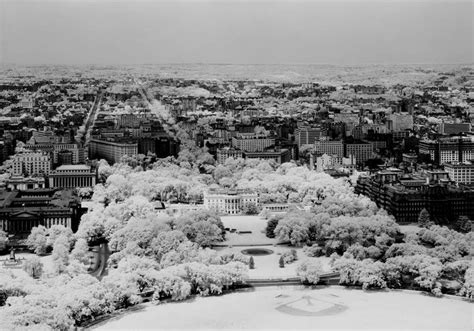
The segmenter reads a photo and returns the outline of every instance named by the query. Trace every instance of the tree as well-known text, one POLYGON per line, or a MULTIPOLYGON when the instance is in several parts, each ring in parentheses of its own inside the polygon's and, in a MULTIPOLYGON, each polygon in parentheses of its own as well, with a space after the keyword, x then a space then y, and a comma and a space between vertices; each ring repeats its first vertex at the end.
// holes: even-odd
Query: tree
POLYGON ((44 226, 40 225, 37 227, 33 227, 30 234, 27 239, 26 244, 27 245, 29 249, 34 250, 35 253, 39 255, 44 254, 47 252, 48 247, 47 243, 48 239, 48 231, 44 226))
POLYGON ((279 266, 280 268, 284 268, 285 265, 283 256, 280 256, 279 262, 279 266))
POLYGON ((301 262, 297 267, 297 274, 300 278, 301 282, 305 283, 314 284, 318 283, 323 270, 320 262, 315 258, 311 259, 308 259, 301 262))
POLYGON ((72 248, 75 239, 72 230, 62 225, 53 225, 46 231, 48 232, 47 245, 48 247, 52 247, 57 238, 61 236, 65 236, 69 244, 70 248, 72 248))
POLYGON ((219 216, 215 212, 204 210, 199 210, 187 213, 177 219, 176 224, 176 229, 182 231, 190 241, 194 242, 204 247, 209 246, 216 241, 223 241, 225 232, 224 226, 219 216))
POLYGON ((259 213, 259 209, 257 205, 258 204, 252 203, 245 203, 242 207, 242 213, 246 215, 256 215, 259 213))
POLYGON ((255 265, 253 257, 251 255, 249 262, 249 267, 250 269, 254 269, 255 267, 255 265))
POLYGON ((89 261, 89 255, 88 257, 89 251, 89 247, 86 240, 83 238, 79 238, 76 242, 70 256, 71 258, 85 265, 88 265, 89 261))
POLYGON ((0 252, 4 251, 6 249, 8 240, 7 233, 2 230, 0 230, 0 252))
POLYGON ((271 218, 267 223, 266 230, 266 236, 269 238, 275 238, 275 234, 274 231, 277 226, 279 222, 279 219, 275 218, 271 218))
POLYGON ((418 218, 418 224, 420 227, 427 228, 431 225, 430 216, 430 215, 426 208, 425 208, 421 210, 421 211, 418 218))
POLYGON ((60 235, 56 240, 53 246, 52 257, 54 269, 57 274, 63 273, 66 269, 69 263, 69 249, 70 247, 68 239, 65 235, 60 235))
POLYGON ((471 231, 472 227, 472 223, 470 219, 466 216, 459 216, 456 222, 454 227, 456 231, 464 233, 467 233, 471 231))
POLYGON ((32 256, 24 261, 22 268, 26 272, 33 278, 40 278, 43 272, 43 264, 40 259, 36 256, 32 256))

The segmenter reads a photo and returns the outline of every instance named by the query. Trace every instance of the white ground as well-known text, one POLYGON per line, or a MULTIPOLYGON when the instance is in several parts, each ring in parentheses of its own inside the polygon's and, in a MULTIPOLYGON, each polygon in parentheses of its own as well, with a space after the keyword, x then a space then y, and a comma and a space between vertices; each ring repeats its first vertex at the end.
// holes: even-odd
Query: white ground
MULTIPOLYGON (((236 253, 248 248, 263 248, 272 250, 274 253, 270 255, 258 256, 254 256, 255 269, 249 269, 249 276, 251 279, 274 278, 287 278, 296 277, 296 268, 299 262, 307 257, 301 248, 296 248, 298 260, 290 264, 286 264, 284 268, 280 268, 279 265, 280 253, 291 250, 291 247, 284 245, 273 246, 272 244, 268 246, 250 247, 241 247, 223 248, 219 247, 213 248, 220 253, 236 253)), ((326 257, 321 257, 317 259, 320 261, 324 271, 328 273, 331 269, 329 262, 330 258, 326 257)))
POLYGON ((266 219, 255 216, 222 216, 221 219, 226 228, 233 228, 239 231, 252 231, 252 234, 241 234, 226 232, 226 240, 218 244, 231 245, 243 245, 266 244, 278 243, 278 239, 267 238, 265 234, 265 230, 267 223, 266 219))
POLYGON ((473 305, 464 301, 447 298, 437 298, 420 293, 396 291, 365 292, 357 289, 346 289, 336 286, 316 289, 282 287, 260 288, 255 291, 241 293, 239 292, 217 297, 199 297, 194 300, 177 303, 165 303, 160 305, 146 304, 143 309, 118 316, 97 326, 96 329, 153 329, 157 330, 178 329, 291 329, 310 329, 314 330, 335 329, 394 330, 398 329, 427 330, 472 330, 473 305), (335 306, 340 305, 340 311, 330 312, 324 310, 335 306))
POLYGON ((416 224, 409 224, 405 225, 400 225, 401 231, 405 234, 413 233, 416 234, 421 228, 416 224))
MULTIPOLYGON (((54 271, 54 269, 52 261, 52 255, 48 255, 44 256, 40 256, 39 258, 43 264, 43 272, 47 274, 55 272, 54 271)), ((26 253, 20 252, 22 253, 16 253, 15 255, 17 259, 26 259, 30 257, 35 256, 35 254, 31 253, 26 253)), ((4 267, 2 262, 0 262, 0 269, 5 268, 13 271, 17 270, 21 270, 21 268, 18 269, 14 268, 9 269, 4 267)), ((0 260, 8 259, 9 258, 9 254, 7 255, 0 256, 0 260)))

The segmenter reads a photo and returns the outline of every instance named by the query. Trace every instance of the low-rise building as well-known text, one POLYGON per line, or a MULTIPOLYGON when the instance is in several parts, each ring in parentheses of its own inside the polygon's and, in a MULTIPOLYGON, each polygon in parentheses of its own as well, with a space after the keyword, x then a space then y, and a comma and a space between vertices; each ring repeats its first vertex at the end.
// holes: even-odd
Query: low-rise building
POLYGON ((60 191, 52 189, 33 189, 35 190, 13 191, 4 191, 0 192, 0 229, 17 238, 26 238, 30 233, 32 228, 42 225, 48 228, 54 225, 62 225, 76 231, 81 217, 80 204, 77 198, 73 195, 71 190, 60 191))
POLYGON ((226 147, 222 148, 218 148, 217 151, 216 155, 217 163, 220 164, 224 164, 227 159, 230 158, 243 158, 243 152, 239 149, 234 148, 230 147, 226 147))
POLYGON ((258 205, 259 201, 258 194, 254 193, 243 192, 237 191, 227 191, 223 190, 221 191, 209 191, 204 194, 204 207, 207 209, 212 210, 220 214, 228 214, 233 215, 242 213, 242 208, 247 204, 251 204, 258 205))
POLYGON ((82 164, 78 164, 76 165, 64 165, 60 166, 51 172, 49 176, 49 187, 54 188, 74 188, 91 187, 95 186, 96 182, 96 173, 92 170, 90 166, 82 164))

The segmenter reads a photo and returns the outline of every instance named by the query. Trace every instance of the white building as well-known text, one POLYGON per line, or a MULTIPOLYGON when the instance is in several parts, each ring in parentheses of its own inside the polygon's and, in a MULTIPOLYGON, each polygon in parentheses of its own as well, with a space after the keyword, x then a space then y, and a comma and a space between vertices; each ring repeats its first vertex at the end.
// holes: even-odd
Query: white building
POLYGON ((243 153, 241 150, 233 148, 227 147, 223 147, 225 148, 221 148, 217 149, 217 163, 220 164, 224 164, 227 159, 232 157, 233 158, 237 159, 238 158, 243 158, 243 153))
POLYGON ((463 184, 474 184, 474 163, 468 161, 461 163, 444 163, 444 169, 448 174, 450 179, 456 183, 463 184))
POLYGON ((264 151, 268 147, 275 145, 275 138, 270 137, 265 135, 250 133, 248 134, 242 133, 237 137, 232 137, 232 146, 245 152, 260 152, 264 151))
POLYGON ((49 175, 51 168, 51 162, 50 157, 48 153, 38 152, 33 152, 31 153, 25 153, 17 154, 12 157, 13 164, 12 169, 12 174, 16 176, 21 175, 37 176, 44 175, 49 175))
POLYGON ((254 193, 241 193, 234 191, 212 191, 204 193, 204 207, 207 209, 212 210, 220 214, 229 214, 231 215, 240 214, 242 210, 242 207, 248 204, 253 204, 258 205, 259 201, 258 194, 254 193))

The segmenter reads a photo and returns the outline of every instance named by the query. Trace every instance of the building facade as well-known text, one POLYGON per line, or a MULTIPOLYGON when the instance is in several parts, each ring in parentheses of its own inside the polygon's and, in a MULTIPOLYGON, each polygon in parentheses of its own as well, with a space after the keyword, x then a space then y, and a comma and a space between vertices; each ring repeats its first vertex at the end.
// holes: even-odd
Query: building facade
POLYGON ((469 161, 458 163, 460 162, 455 163, 444 163, 444 169, 448 174, 451 180, 458 184, 474 184, 474 163, 469 161))
POLYGON ((92 171, 91 167, 87 165, 79 164, 81 165, 64 165, 60 166, 51 172, 49 176, 49 188, 76 188, 91 187, 95 186, 96 182, 96 175, 94 171, 92 171))
POLYGON ((16 176, 22 175, 29 176, 37 176, 48 175, 51 169, 51 161, 49 153, 41 152, 34 152, 30 153, 25 153, 17 154, 12 157, 12 174, 16 176))
POLYGON ((80 203, 73 196, 70 191, 60 191, 49 189, 34 189, 36 190, 14 191, 10 192, 6 191, 0 192, 0 230, 2 230, 18 239, 25 238, 30 234, 32 228, 42 225, 48 228, 54 225, 62 225, 76 231, 81 216, 80 203))
POLYGON ((89 157, 92 159, 103 159, 108 160, 109 164, 113 164, 121 161, 122 157, 126 155, 129 156, 134 156, 138 154, 138 145, 136 142, 128 141, 102 140, 104 139, 91 139, 89 149, 89 157))
POLYGON ((430 140, 426 139, 419 142, 419 154, 429 155, 430 160, 438 165, 442 165, 444 163, 454 163, 474 160, 474 137, 451 137, 447 138, 440 138, 436 140, 430 140))
POLYGON ((351 143, 346 143, 345 146, 345 157, 349 157, 353 156, 356 160, 358 165, 363 164, 373 156, 373 148, 371 144, 367 142, 353 142, 351 143))
POLYGON ((355 187, 355 192, 367 196, 379 206, 395 217, 396 221, 400 223, 417 223, 421 210, 426 209, 429 213, 433 222, 443 225, 451 224, 456 221, 459 216, 466 216, 474 220, 474 188, 460 187, 447 183, 443 175, 443 180, 434 181, 429 176, 425 178, 403 177, 400 173, 390 172, 380 172, 371 176, 360 176, 355 187))
POLYGON ((204 207, 207 209, 212 210, 220 214, 227 214, 231 215, 240 214, 244 205, 251 204, 258 205, 259 201, 258 194, 254 193, 249 193, 233 191, 212 191, 204 193, 204 207))
POLYGON ((320 138, 321 134, 321 128, 303 127, 295 130, 295 141, 299 148, 302 146, 309 145, 313 145, 320 138))
POLYGON ((232 146, 237 149, 239 149, 245 152, 262 152, 267 148, 275 145, 275 138, 269 137, 265 135, 247 134, 242 133, 238 136, 232 138, 232 146))
POLYGON ((243 156, 244 156, 242 151, 238 149, 227 147, 223 147, 225 148, 218 148, 216 154, 217 163, 220 164, 224 164, 227 159, 230 158, 235 158, 235 159, 239 158, 243 158, 243 156))
POLYGON ((342 140, 322 140, 320 141, 316 141, 315 144, 315 152, 323 154, 333 155, 337 155, 339 157, 344 157, 344 145, 342 140))

